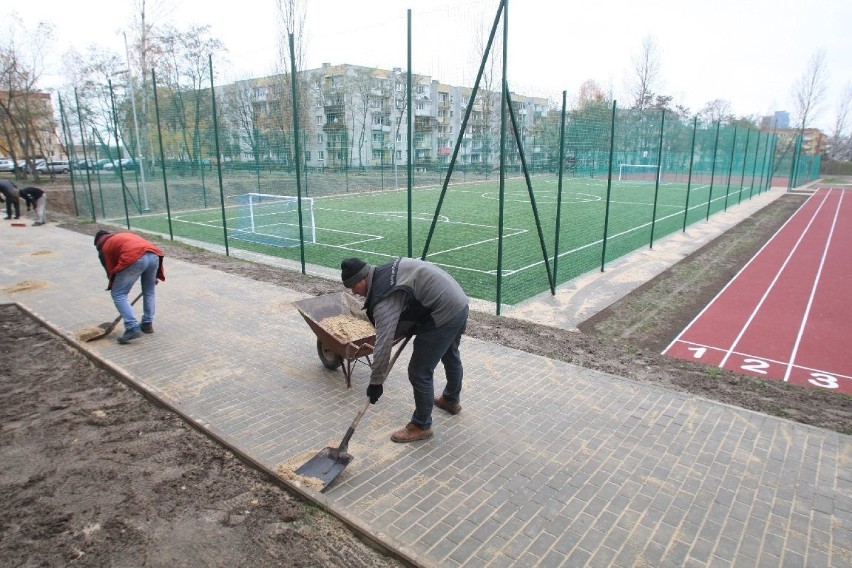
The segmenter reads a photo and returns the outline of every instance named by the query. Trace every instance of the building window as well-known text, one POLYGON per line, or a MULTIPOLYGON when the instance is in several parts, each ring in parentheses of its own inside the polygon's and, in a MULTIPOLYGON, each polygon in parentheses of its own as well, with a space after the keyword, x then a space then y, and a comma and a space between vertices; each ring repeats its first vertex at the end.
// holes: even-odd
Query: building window
POLYGON ((310 162, 311 160, 311 152, 309 151, 305 151, 305 160, 306 162, 310 162))
POLYGON ((318 156, 318 160, 320 161, 324 161, 324 151, 319 151, 317 152, 318 156))
MULTIPOLYGON (((324 138, 323 134, 319 133, 321 134, 317 134, 317 142, 318 144, 322 144, 324 142, 324 138)), ((320 120, 321 122, 321 117, 318 117, 320 120)))
POLYGON ((315 121, 318 126, 322 126, 324 117, 322 116, 317 116, 315 121))

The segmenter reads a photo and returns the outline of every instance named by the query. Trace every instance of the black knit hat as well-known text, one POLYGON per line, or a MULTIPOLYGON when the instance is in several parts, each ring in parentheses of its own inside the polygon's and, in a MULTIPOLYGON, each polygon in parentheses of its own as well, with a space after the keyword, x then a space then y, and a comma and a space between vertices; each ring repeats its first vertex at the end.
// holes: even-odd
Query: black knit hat
POLYGON ((94 239, 94 246, 98 247, 98 242, 100 238, 111 234, 110 232, 104 230, 100 230, 95 234, 94 239))
POLYGON ((351 288, 355 285, 369 273, 370 266, 362 260, 358 258, 351 258, 345 259, 341 262, 341 278, 343 283, 346 288, 351 288))

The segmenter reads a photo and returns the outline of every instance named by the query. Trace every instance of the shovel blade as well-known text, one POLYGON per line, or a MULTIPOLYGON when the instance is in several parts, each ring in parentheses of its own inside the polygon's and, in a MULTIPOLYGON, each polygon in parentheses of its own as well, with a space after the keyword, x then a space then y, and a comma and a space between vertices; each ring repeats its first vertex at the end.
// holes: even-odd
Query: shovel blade
POLYGON ((352 460, 353 456, 346 452, 340 452, 338 448, 327 447, 296 470, 296 474, 303 477, 318 479, 323 485, 319 492, 323 492, 338 476, 343 470, 352 460))

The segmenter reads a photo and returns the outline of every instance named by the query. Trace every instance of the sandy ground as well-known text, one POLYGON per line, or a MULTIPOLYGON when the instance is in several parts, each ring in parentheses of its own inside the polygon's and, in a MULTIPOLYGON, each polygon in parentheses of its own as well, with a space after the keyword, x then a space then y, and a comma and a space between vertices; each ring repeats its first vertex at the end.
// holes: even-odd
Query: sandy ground
MULTIPOLYGON (((84 357, 14 306, 0 308, 0 332, 4 338, 0 359, 0 521, 0 558, 9 566, 71 565, 92 566, 394 566, 396 561, 366 546, 334 518, 297 500, 272 480, 247 466, 163 408, 157 406, 84 357)), ((534 353, 828 429, 852 434, 852 398, 825 391, 750 378, 658 354, 798 207, 805 197, 785 195, 713 242, 571 331, 473 312, 467 330, 471 336, 534 353)), ((165 255, 316 295, 341 291, 338 283, 163 241, 165 255)), ((101 227, 64 218, 65 227, 92 235, 101 227)), ((59 195, 52 195, 53 211, 62 210, 59 195)))

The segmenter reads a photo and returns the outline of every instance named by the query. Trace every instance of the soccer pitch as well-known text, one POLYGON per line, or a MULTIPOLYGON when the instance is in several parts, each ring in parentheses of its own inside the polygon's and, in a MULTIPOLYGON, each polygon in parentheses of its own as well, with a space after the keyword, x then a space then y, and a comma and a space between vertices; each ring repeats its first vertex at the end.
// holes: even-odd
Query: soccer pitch
MULTIPOLYGON (((687 183, 659 183, 643 181, 613 181, 609 193, 609 214, 607 223, 607 179, 598 178, 568 178, 563 181, 560 209, 557 176, 543 175, 532 178, 533 193, 541 227, 541 237, 534 218, 532 202, 524 178, 506 179, 501 216, 499 180, 451 184, 447 189, 426 257, 452 274, 471 297, 498 302, 498 265, 502 268, 500 275, 500 304, 515 304, 550 289, 542 248, 543 240, 557 285, 601 266, 606 228, 606 262, 649 244, 655 240, 682 228, 687 198, 687 183), (502 216, 502 251, 498 249, 502 216), (558 256, 554 265, 559 221, 558 256)), ((342 194, 313 198, 314 233, 305 225, 305 263, 338 269, 343 258, 357 256, 373 264, 385 263, 393 257, 409 255, 409 192, 403 189, 342 194)), ((132 228, 166 234, 172 231, 175 236, 224 246, 225 242, 221 208, 218 203, 207 208, 174 212, 170 215, 155 213, 129 217, 132 228)), ((710 199, 710 184, 692 184, 686 222, 690 224, 749 197, 757 189, 715 185, 710 199)), ((301 258, 299 246, 276 246, 239 238, 234 227, 245 227, 247 210, 234 197, 226 198, 224 214, 229 233, 228 246, 299 262, 301 258)), ((414 188, 411 193, 411 256, 421 257, 440 197, 440 186, 414 188)), ((292 223, 293 215, 257 214, 253 220, 256 234, 280 234, 282 223, 292 223)), ((290 232, 299 235, 297 226, 290 232)))

